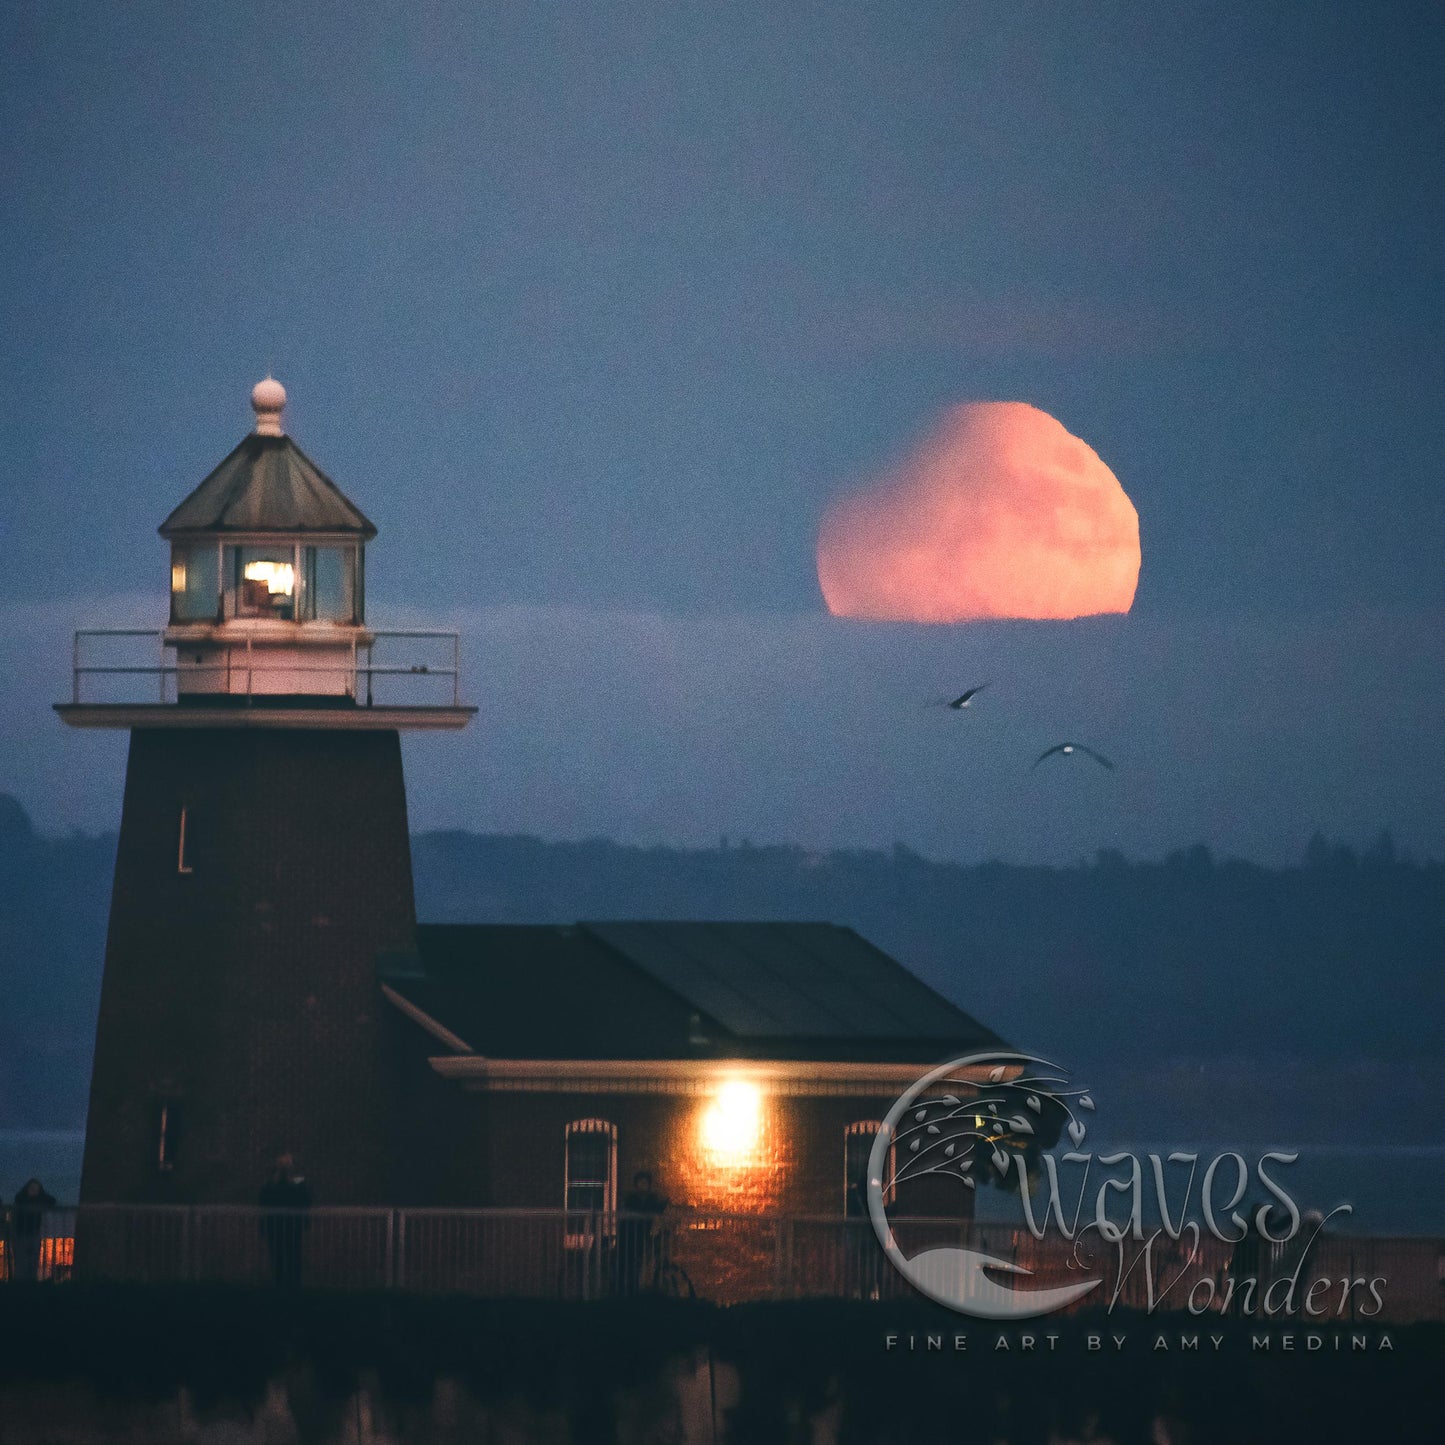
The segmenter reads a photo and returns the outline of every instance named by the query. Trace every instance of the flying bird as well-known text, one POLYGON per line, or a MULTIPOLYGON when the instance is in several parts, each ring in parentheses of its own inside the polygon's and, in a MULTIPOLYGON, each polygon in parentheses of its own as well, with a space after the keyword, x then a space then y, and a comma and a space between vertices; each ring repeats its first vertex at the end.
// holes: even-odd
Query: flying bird
POLYGON ((974 698, 991 684, 985 683, 968 689, 954 699, 941 699, 933 705, 939 705, 946 706, 956 711, 961 711, 969 707, 974 698))
POLYGON ((1114 764, 1107 758, 1095 750, 1083 744, 1072 742, 1062 742, 1042 752, 1032 766, 1031 771, 1048 758, 1056 754, 1068 756, 1078 752, 1088 755, 1107 770, 1114 770, 1114 764))

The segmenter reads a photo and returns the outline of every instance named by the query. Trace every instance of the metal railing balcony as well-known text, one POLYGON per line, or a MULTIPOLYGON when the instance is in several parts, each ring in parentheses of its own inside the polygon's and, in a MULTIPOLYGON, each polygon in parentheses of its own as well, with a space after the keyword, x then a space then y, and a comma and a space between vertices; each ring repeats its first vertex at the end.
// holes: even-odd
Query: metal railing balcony
POLYGON ((223 699, 253 704, 295 694, 349 699, 360 706, 461 706, 459 632, 439 630, 383 630, 289 643, 285 636, 242 636, 189 641, 168 638, 167 629, 81 629, 74 633, 72 661, 72 704, 174 704, 180 701, 223 699), (329 660, 308 662, 299 659, 308 651, 329 660))

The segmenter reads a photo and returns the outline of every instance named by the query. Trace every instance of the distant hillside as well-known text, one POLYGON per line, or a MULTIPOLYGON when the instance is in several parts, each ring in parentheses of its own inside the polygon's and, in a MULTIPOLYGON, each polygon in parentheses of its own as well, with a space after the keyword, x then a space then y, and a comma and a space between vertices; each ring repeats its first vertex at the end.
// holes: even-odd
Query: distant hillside
POLYGON ((1445 867, 1401 861, 1386 836, 1364 856, 1315 838, 1300 867, 1278 870, 1214 858, 1199 846, 1155 863, 1133 863, 1113 852, 1071 868, 933 863, 900 845, 889 851, 814 853, 791 847, 722 846, 710 850, 640 849, 605 842, 547 843, 531 838, 433 832, 413 839, 419 914, 429 920, 561 921, 608 917, 814 919, 850 924, 1015 1042, 1073 1057, 1096 1052, 1100 1032, 1124 1035, 1133 1058, 1248 1056, 1424 1058, 1439 1052, 1440 964, 1445 961, 1445 867))
MULTIPOLYGON (((434 832, 413 839, 419 917, 431 921, 565 921, 611 917, 817 919, 850 924, 1016 1043, 1069 1060, 1109 1059, 1145 1071, 1173 1060, 1296 1060, 1316 1069, 1350 1059, 1396 1069, 1427 1064, 1439 1054, 1439 969, 1445 958, 1445 866, 1402 861, 1384 839, 1364 857, 1315 839, 1302 866, 1281 871, 1214 859, 1201 847, 1153 863, 1134 863, 1111 853, 1074 868, 935 864, 900 846, 889 852, 809 853, 796 848, 727 846, 704 850, 640 849, 606 842, 548 843, 529 838, 434 832)), ((0 1127, 77 1128, 82 1121, 115 845, 114 837, 42 839, 13 799, 0 797, 0 1127)))

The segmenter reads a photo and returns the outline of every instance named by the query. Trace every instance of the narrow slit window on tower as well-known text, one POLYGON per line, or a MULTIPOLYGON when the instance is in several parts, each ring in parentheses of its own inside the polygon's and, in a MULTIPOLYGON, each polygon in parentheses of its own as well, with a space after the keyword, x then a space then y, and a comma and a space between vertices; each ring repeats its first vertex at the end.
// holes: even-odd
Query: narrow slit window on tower
POLYGON ((177 1108, 175 1102, 167 1099, 159 1102, 156 1115, 156 1147, 155 1160, 158 1173, 169 1173, 174 1169, 175 1153, 178 1134, 177 1108))
POLYGON ((193 869, 188 859, 187 848, 187 834, 188 812, 187 806, 182 805, 179 818, 177 868, 178 874, 187 875, 192 873, 193 869))

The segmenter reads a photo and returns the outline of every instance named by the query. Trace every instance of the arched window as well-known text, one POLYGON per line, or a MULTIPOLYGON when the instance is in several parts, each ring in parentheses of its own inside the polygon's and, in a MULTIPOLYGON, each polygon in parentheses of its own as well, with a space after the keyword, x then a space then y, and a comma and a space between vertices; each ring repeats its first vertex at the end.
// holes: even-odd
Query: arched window
POLYGON ((594 1242, 596 1225, 587 1222, 594 1217, 599 1217, 602 1232, 609 1237, 615 1230, 617 1150, 617 1128, 610 1122, 597 1117, 570 1121, 565 1130, 564 1184, 564 1207, 567 1211, 566 1242, 569 1247, 578 1248, 590 1246, 594 1242))
MULTIPOLYGON (((845 1127, 844 1171, 843 1175, 845 1215, 852 1218, 861 1218, 867 1215, 866 1186, 867 1163, 877 1135, 882 1126, 881 1120, 851 1122, 845 1127)), ((893 1175, 896 1163, 896 1148, 891 1146, 888 1151, 884 1179, 885 1186, 893 1175)), ((885 1203, 892 1203, 895 1192, 892 1188, 886 1188, 885 1203)))

